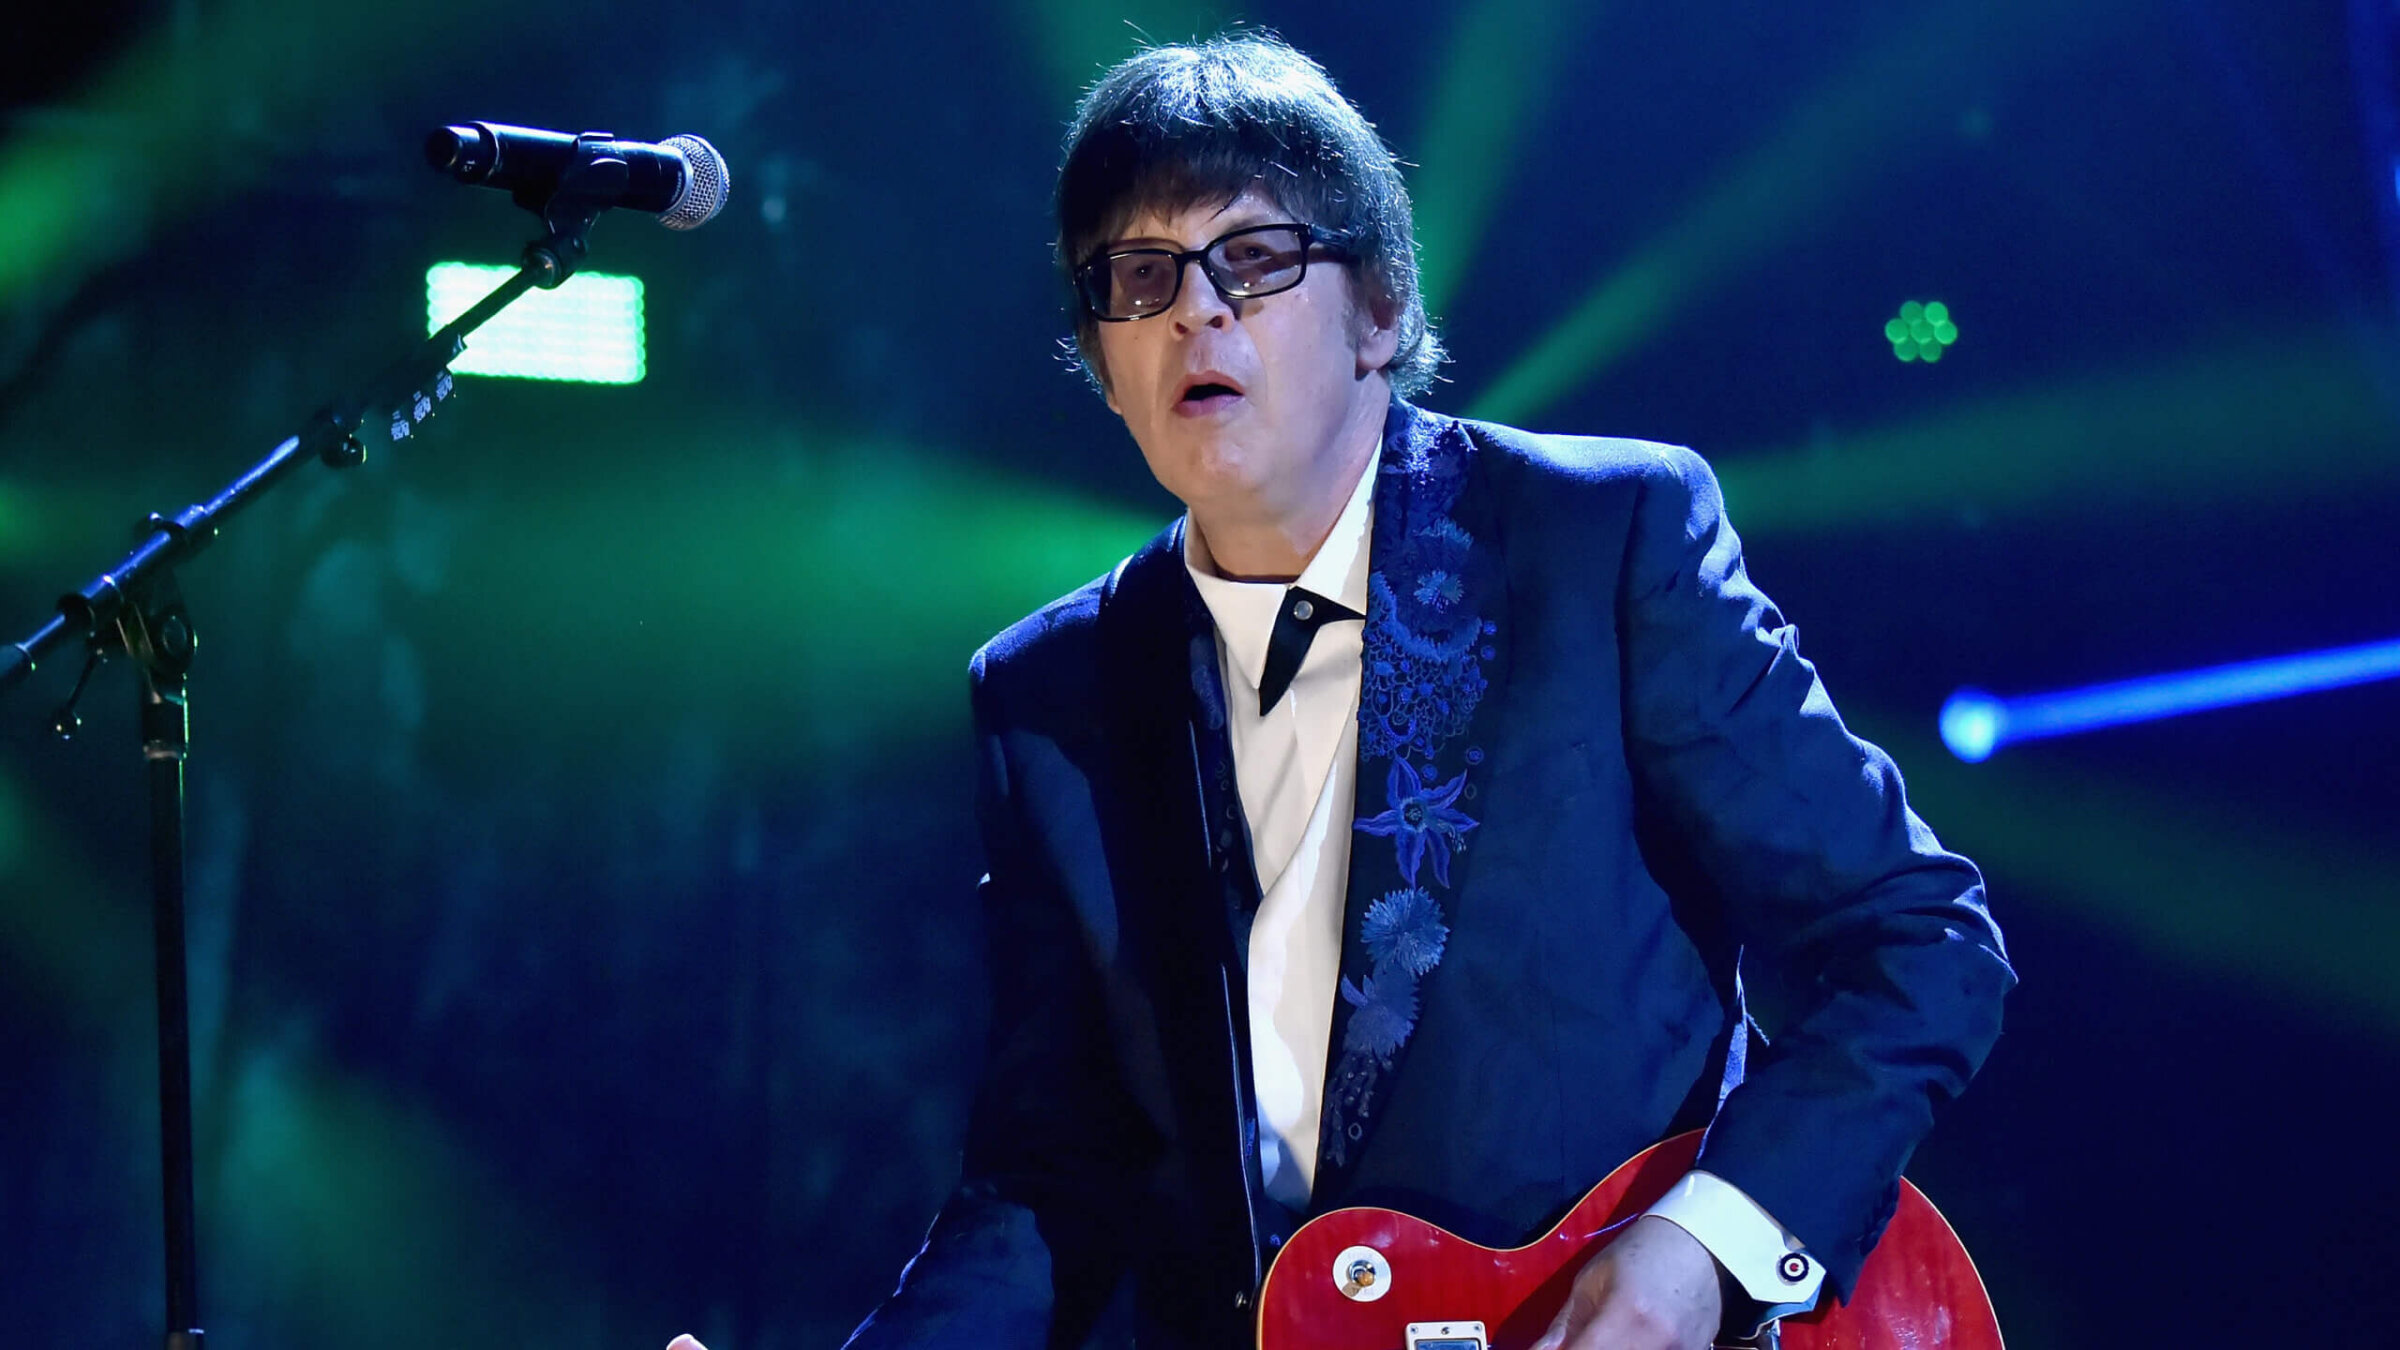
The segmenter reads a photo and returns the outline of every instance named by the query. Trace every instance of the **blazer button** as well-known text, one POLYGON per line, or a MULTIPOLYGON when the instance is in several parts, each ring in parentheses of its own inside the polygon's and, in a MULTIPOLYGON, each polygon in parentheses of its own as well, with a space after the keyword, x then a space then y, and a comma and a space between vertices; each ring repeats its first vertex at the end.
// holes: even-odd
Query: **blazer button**
POLYGON ((1236 1310, 1246 1310, 1250 1304, 1250 1294, 1245 1290, 1235 1292, 1233 1303, 1236 1310))

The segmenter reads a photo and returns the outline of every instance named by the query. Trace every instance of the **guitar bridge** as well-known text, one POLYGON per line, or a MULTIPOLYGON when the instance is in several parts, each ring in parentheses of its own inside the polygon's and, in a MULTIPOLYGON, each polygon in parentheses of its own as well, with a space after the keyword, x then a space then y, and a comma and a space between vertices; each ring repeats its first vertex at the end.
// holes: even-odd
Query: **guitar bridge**
POLYGON ((1405 1350, 1489 1350, 1485 1324, 1479 1321, 1456 1322, 1420 1322, 1408 1324, 1405 1329, 1405 1350))

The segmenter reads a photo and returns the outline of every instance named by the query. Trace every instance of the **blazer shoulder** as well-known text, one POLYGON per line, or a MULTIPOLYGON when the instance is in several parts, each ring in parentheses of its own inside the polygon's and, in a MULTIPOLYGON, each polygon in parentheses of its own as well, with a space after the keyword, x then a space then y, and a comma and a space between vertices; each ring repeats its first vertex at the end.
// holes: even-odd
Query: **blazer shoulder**
POLYGON ((1537 433, 1490 422, 1460 419, 1474 441, 1491 451, 1497 451, 1506 467, 1533 480, 1528 486, 1618 485, 1629 488, 1680 485, 1690 489, 1715 480, 1703 457, 1685 446, 1633 438, 1537 433))
POLYGON ((1465 422, 1466 429, 1487 458, 1484 471, 1517 508, 1567 524, 1622 519, 1642 538, 1697 536, 1709 532, 1723 516, 1723 496, 1714 472, 1701 456, 1685 446, 1639 439, 1531 433, 1493 423, 1465 422))
POLYGON ((1020 709, 1079 696, 1091 687, 1097 656, 1098 617, 1113 572, 1094 579, 1053 600, 1002 630, 977 650, 970 661, 970 676, 980 714, 987 707, 1020 709))
POLYGON ((1108 572, 1055 599, 999 633, 976 652, 969 666, 973 704, 979 726, 986 730, 1024 729, 1059 733, 1095 725, 1106 683, 1117 676, 1128 645, 1153 641, 1166 587, 1183 584, 1178 528, 1171 525, 1108 572))

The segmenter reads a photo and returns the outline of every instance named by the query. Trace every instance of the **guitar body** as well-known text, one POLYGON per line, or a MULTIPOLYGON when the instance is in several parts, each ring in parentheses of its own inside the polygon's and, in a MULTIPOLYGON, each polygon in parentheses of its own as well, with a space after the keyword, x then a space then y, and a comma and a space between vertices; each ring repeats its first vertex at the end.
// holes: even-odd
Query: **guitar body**
MULTIPOLYGON (((1618 1229, 1660 1199, 1693 1165, 1701 1137, 1696 1131, 1662 1141, 1619 1167, 1590 1191, 1550 1233, 1523 1247, 1500 1251, 1470 1243, 1428 1223, 1387 1210, 1354 1207, 1322 1215, 1297 1230, 1278 1254, 1259 1297, 1259 1350, 1401 1350, 1410 1323, 1482 1322, 1493 1350, 1524 1350, 1544 1332, 1565 1300, 1575 1275, 1618 1229)), ((1848 1304, 1834 1308, 1828 1296, 1815 1311, 1780 1323, 1783 1350, 2002 1350, 2001 1332, 1978 1272, 1948 1223, 1914 1186, 1903 1179, 1895 1215, 1864 1267, 1848 1304)))

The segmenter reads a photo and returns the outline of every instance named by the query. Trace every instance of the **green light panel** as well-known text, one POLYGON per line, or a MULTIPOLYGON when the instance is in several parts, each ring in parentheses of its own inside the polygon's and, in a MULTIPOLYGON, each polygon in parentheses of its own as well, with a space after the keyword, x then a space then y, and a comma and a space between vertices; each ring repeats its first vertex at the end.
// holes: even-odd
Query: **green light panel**
MULTIPOLYGON (((645 375, 644 288, 640 278, 579 271, 557 290, 530 290, 467 338, 467 349, 451 368, 455 373, 621 385, 639 382, 645 375)), ((517 272, 513 267, 447 262, 435 264, 427 273, 428 331, 434 333, 517 272)))
POLYGON ((1895 357, 1904 362, 1938 362, 1949 347, 1958 341, 1959 332, 1946 305, 1941 301, 1921 302, 1911 300, 1902 305, 1899 314, 1885 325, 1884 333, 1893 346, 1895 357))

